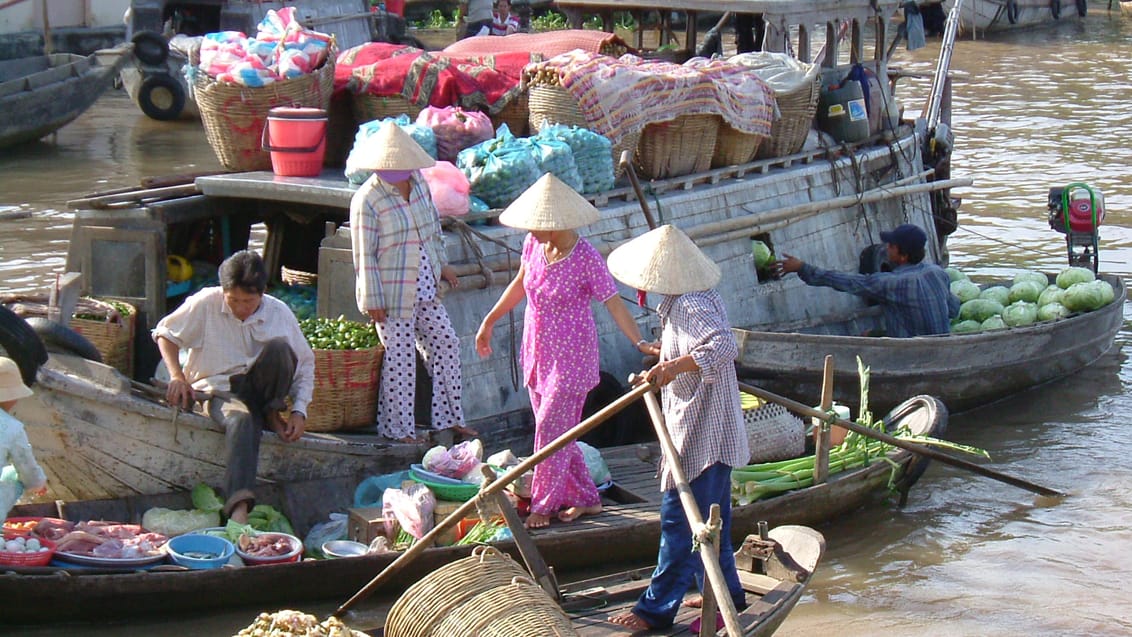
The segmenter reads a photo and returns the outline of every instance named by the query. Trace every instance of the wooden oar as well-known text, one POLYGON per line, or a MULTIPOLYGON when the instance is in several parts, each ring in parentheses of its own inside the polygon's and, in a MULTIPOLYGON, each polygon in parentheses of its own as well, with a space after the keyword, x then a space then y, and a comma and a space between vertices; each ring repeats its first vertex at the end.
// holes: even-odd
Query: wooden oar
POLYGON ((522 462, 504 473, 495 481, 481 488, 480 495, 465 502, 415 543, 336 610, 332 615, 339 616, 367 597, 379 586, 401 570, 438 536, 454 525, 476 506, 477 497, 497 493, 539 463, 651 391, 652 386, 647 384, 636 387, 566 432, 522 462))
POLYGON ((968 470, 983 476, 1045 496, 1065 496, 1063 492, 1036 484, 1023 479, 1008 475, 946 454, 926 446, 896 438, 886 433, 863 426, 855 422, 832 416, 819 410, 755 386, 740 382, 739 387, 743 391, 780 404, 799 414, 822 419, 860 434, 938 461, 947 464, 968 470))
MULTIPOLYGON (((694 533, 704 526, 704 521, 691 489, 679 462, 679 456, 665 423, 660 406, 654 393, 650 390, 644 397, 648 411, 662 448, 667 466, 670 470, 688 521, 694 533)), ((738 615, 719 564, 719 539, 717 534, 714 542, 705 542, 700 545, 700 552, 716 603, 721 611, 729 635, 743 635, 738 615)), ((710 625, 716 619, 712 617, 702 620, 710 625)), ((630 377, 630 383, 638 382, 638 377, 630 377)), ((653 387, 648 383, 643 383, 637 387, 653 387)))

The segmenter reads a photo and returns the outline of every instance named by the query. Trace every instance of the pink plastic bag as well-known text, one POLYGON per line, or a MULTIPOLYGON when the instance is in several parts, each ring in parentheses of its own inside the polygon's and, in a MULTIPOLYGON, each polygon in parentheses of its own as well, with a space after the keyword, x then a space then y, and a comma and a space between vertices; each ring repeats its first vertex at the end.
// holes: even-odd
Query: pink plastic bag
POLYGON ((457 444, 449 450, 441 445, 434 447, 427 452, 422 460, 422 466, 427 470, 448 477, 460 479, 479 466, 482 456, 482 443, 476 439, 457 444))
POLYGON ((398 528, 403 529, 418 540, 434 527, 434 513, 436 505, 436 498, 432 491, 424 484, 416 483, 403 489, 389 488, 383 494, 382 512, 386 534, 391 539, 395 539, 398 528))
POLYGON ((440 107, 428 106, 421 111, 416 122, 433 130, 437 143, 437 159, 454 162, 459 151, 494 137, 495 132, 490 119, 486 114, 476 111, 466 111, 456 106, 440 107))
POLYGON ((438 161, 433 167, 422 169, 422 174, 428 185, 434 203, 440 216, 460 216, 468 213, 470 205, 469 195, 470 191, 470 184, 465 174, 451 162, 445 161, 438 161))

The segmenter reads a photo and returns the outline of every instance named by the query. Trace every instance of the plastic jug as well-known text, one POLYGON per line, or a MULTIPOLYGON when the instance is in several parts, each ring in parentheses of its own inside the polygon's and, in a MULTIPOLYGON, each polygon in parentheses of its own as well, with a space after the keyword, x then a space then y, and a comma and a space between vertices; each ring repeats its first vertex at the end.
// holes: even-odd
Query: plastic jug
POLYGON ((868 115, 863 92, 860 82, 853 80, 846 80, 838 86, 828 86, 823 88, 819 98, 817 117, 819 128, 830 135, 838 142, 855 142, 865 140, 869 135, 870 129, 868 115))

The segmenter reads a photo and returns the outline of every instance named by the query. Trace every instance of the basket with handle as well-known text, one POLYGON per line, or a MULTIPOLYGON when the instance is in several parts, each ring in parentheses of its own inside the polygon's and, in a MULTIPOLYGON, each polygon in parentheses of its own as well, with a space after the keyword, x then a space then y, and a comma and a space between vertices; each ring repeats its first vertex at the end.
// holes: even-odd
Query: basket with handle
POLYGON ((351 429, 373 425, 376 420, 378 391, 384 347, 379 345, 373 348, 345 350, 315 349, 315 384, 311 402, 308 407, 306 431, 321 432, 351 429))
POLYGON ((427 637, 447 635, 436 630, 444 619, 453 611, 481 593, 509 584, 513 578, 526 576, 525 571, 507 555, 492 547, 476 546, 469 557, 452 562, 432 572, 408 588, 394 604, 388 613, 384 633, 388 637, 427 637))
POLYGON ((137 311, 132 305, 120 302, 115 302, 127 309, 124 313, 114 306, 101 302, 100 304, 108 307, 104 319, 82 318, 72 318, 69 327, 90 341, 100 353, 104 363, 113 367, 128 377, 133 376, 134 341, 137 311))
POLYGON ((637 150, 637 169, 642 176, 655 179, 680 176, 705 171, 710 168, 715 149, 721 118, 714 114, 687 114, 666 122, 649 124, 642 132, 637 150))
POLYGON ((772 462, 801 456, 805 450, 805 423, 780 405, 763 401, 751 394, 741 393, 742 411, 751 454, 750 463, 772 462))
POLYGON ((483 591, 450 611, 435 629, 433 635, 449 637, 509 637, 520 635, 527 637, 544 636, 572 636, 577 634, 569 619, 545 591, 529 578, 516 576, 509 583, 483 591))
MULTIPOLYGON (((547 125, 560 124, 589 129, 590 125, 582 113, 576 100, 560 85, 541 83, 528 85, 528 107, 530 131, 537 132, 547 125)), ((631 156, 635 154, 641 134, 637 132, 628 134, 612 146, 612 157, 615 175, 619 177, 623 169, 620 164, 621 151, 628 150, 631 156)))
POLYGON ((311 73, 295 78, 277 81, 262 87, 251 87, 219 81, 193 66, 193 94, 199 108, 207 139, 222 166, 232 171, 271 170, 270 154, 262 148, 262 137, 268 113, 274 107, 307 107, 328 110, 333 89, 337 44, 332 36, 325 63, 311 73))
POLYGON ((812 81, 804 84, 792 91, 777 93, 776 100, 781 117, 773 122, 769 139, 759 147, 756 154, 757 158, 768 159, 796 153, 804 146, 808 132, 812 127, 817 108, 821 84, 820 74, 812 81))

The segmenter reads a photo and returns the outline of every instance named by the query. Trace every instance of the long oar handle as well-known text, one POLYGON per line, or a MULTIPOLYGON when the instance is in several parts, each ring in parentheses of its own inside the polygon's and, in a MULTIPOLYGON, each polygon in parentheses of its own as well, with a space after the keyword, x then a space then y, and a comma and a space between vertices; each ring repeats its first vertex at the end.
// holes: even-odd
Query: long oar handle
MULTIPOLYGON (((703 519, 693 493, 679 462, 679 456, 665 423, 661 408, 654 393, 650 391, 644 397, 646 405, 664 454, 666 464, 677 486, 677 491, 687 518, 694 533, 704 526, 703 519)), ((701 555, 708 578, 729 635, 743 635, 740 620, 719 563, 719 543, 714 543, 701 544, 701 555)), ((640 386, 652 388, 651 384, 643 382, 640 386)), ((631 382, 637 379, 631 378, 631 382)))
MULTIPOLYGON (((929 447, 897 438, 885 433, 842 418, 832 417, 832 423, 860 434, 938 461, 947 464, 968 470, 986 477, 1045 496, 1064 496, 1065 493, 987 468, 980 465, 945 454, 929 447)), ((830 421, 831 415, 758 387, 739 382, 739 387, 743 391, 780 404, 797 413, 830 421)))
MULTIPOLYGON (((642 385, 632 389, 624 395, 561 435, 528 458, 504 473, 495 481, 482 488, 479 495, 497 493, 543 460, 572 442, 651 391, 651 385, 642 385)), ((465 514, 475 508, 476 497, 462 504, 379 573, 334 612, 334 616, 341 615, 354 605, 367 597, 379 586, 401 570, 438 536, 464 518, 465 514)))

